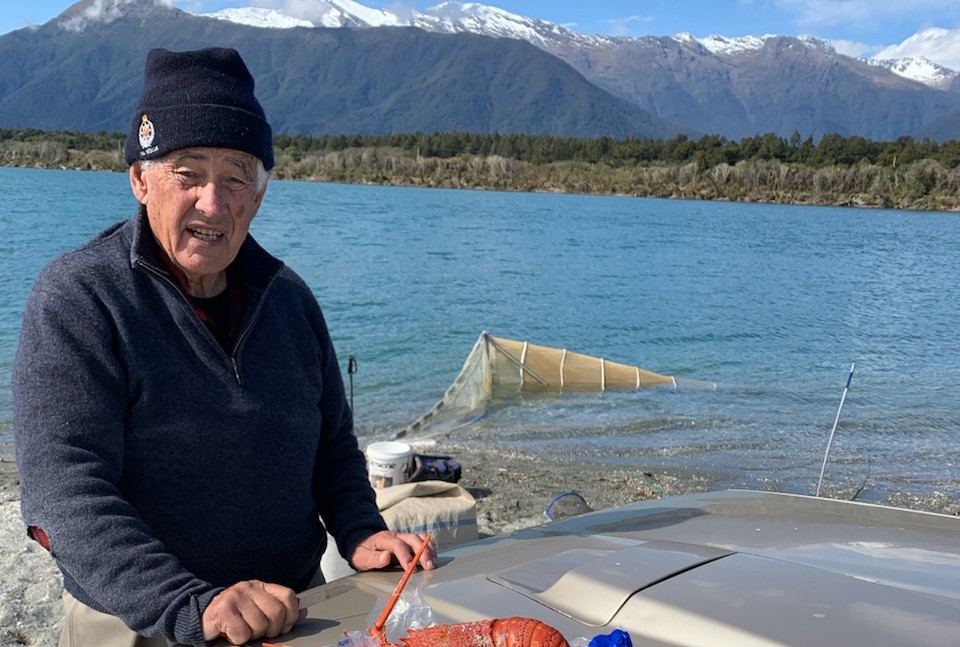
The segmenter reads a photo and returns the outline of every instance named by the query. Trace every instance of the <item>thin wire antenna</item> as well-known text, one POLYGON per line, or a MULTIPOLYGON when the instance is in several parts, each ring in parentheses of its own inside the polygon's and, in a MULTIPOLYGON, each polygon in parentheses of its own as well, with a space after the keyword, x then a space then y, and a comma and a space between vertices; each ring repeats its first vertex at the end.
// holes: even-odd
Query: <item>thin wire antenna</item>
POLYGON ((835 420, 829 438, 818 482, 815 496, 819 497, 823 480, 826 465, 833 440, 845 399, 854 373, 855 363, 852 363, 845 387, 844 387, 835 420))

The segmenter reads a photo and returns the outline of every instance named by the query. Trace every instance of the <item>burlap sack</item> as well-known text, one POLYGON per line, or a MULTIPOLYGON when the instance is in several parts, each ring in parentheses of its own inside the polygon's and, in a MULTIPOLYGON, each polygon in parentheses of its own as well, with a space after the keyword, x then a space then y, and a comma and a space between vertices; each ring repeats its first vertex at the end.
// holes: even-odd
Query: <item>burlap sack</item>
POLYGON ((442 548, 478 539, 475 499, 465 489, 455 483, 440 481, 417 481, 376 490, 377 504, 386 523, 391 530, 418 533, 429 533, 436 546, 442 548))

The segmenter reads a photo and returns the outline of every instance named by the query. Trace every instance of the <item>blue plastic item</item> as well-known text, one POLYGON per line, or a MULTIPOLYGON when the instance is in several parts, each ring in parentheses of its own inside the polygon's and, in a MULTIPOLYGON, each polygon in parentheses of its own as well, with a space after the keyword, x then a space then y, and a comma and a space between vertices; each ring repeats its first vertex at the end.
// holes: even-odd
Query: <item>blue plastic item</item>
POLYGON ((598 635, 591 639, 588 647, 632 647, 632 640, 627 632, 620 629, 614 629, 611 633, 598 635))

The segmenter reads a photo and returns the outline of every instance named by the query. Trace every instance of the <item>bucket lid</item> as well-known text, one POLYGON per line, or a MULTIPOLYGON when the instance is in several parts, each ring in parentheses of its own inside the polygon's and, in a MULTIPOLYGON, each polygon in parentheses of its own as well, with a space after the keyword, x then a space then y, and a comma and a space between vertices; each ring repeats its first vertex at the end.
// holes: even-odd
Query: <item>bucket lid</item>
POLYGON ((411 446, 405 443, 394 441, 382 441, 371 443, 367 446, 366 451, 367 455, 383 458, 400 458, 410 456, 412 452, 411 446))

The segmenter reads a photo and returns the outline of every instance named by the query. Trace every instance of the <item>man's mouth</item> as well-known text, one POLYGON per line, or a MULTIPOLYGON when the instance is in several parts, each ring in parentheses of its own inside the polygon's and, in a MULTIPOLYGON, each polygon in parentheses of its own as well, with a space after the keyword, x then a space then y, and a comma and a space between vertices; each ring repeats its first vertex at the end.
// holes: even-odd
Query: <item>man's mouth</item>
POLYGON ((209 242, 214 242, 223 236, 223 233, 213 230, 197 227, 188 229, 195 236, 201 240, 209 242))

